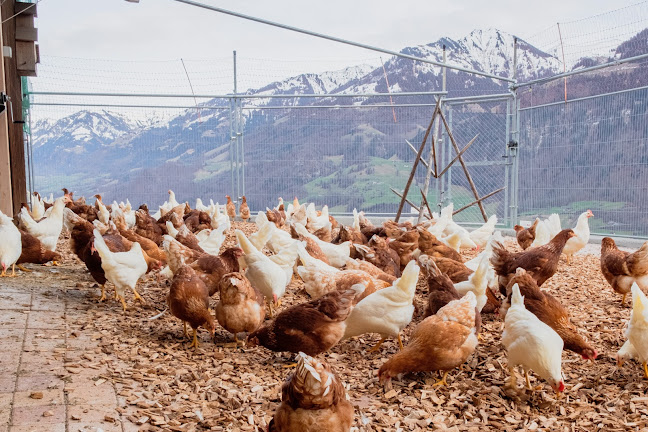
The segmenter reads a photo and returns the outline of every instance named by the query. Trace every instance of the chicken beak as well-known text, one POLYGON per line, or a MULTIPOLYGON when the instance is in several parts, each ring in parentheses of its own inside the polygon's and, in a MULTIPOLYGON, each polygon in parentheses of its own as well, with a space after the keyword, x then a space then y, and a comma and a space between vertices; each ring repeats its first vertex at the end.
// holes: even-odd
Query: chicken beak
POLYGON ((90 249, 91 253, 95 253, 96 251, 94 244, 94 242, 93 242, 90 249))

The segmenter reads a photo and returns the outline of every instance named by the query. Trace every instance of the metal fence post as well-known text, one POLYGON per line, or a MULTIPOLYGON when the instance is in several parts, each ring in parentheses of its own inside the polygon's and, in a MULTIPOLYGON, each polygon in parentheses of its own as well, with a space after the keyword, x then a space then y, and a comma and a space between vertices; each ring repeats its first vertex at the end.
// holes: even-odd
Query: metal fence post
POLYGON ((507 100, 506 109, 505 130, 506 128, 505 135, 506 145, 504 158, 506 162, 504 176, 505 176, 504 183, 508 189, 504 195, 504 226, 510 229, 513 225, 511 221, 509 203, 511 191, 510 177, 511 163, 510 152, 508 144, 510 137, 511 106, 511 100, 507 100))

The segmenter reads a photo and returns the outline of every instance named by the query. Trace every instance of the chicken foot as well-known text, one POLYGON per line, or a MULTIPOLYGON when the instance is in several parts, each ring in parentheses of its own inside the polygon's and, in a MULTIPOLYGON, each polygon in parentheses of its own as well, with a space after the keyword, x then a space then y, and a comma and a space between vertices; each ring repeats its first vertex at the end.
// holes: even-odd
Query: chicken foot
POLYGON ((144 299, 142 297, 137 291, 135 288, 135 287, 132 288, 133 292, 135 300, 136 300, 143 304, 146 303, 144 299))
POLYGON ((102 302, 102 301, 106 300, 105 291, 105 284, 102 284, 101 287, 101 296, 98 301, 98 302, 102 302))
POLYGON ((385 337, 381 337, 380 341, 369 350, 369 352, 374 352, 378 350, 382 344, 386 339, 385 337))
POLYGON ((623 306, 625 305, 625 301, 627 294, 628 293, 624 293, 622 299, 621 305, 623 306))
POLYGON ((6 266, 3 265, 2 272, 0 273, 0 277, 14 277, 16 276, 15 271, 15 264, 13 264, 12 269, 12 274, 10 275, 6 273, 6 266))
POLYGON ((517 377, 515 371, 515 370, 512 366, 509 370, 510 375, 509 384, 511 387, 515 389, 517 386, 517 377))
POLYGON ((28 273, 33 271, 25 267, 21 264, 17 264, 17 267, 22 271, 28 273))
POLYGON ((647 362, 643 362, 644 376, 646 378, 648 378, 648 364, 647 362))
POLYGON ((449 373, 449 371, 445 371, 442 378, 439 380, 434 384, 433 383, 433 387, 445 385, 447 386, 448 385, 447 381, 447 377, 449 373))
POLYGON ((127 304, 126 306, 125 300, 123 296, 118 296, 123 308, 123 312, 125 313, 127 309, 127 304))
POLYGON ((196 350, 199 346, 199 343, 197 337, 197 329, 193 329, 193 340, 190 346, 190 348, 195 348, 196 350))
POLYGON ((187 322, 185 321, 183 321, 184 327, 184 336, 188 338, 189 337, 187 329, 187 322))
POLYGON ((400 334, 400 332, 397 337, 399 345, 400 350, 402 351, 404 348, 400 334))

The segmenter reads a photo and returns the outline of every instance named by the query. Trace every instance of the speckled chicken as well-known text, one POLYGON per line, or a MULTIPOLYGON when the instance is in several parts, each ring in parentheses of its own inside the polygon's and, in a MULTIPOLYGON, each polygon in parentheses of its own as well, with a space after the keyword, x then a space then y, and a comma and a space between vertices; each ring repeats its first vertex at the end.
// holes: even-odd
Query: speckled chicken
POLYGON ((299 353, 297 366, 294 373, 290 375, 282 387, 282 401, 269 424, 268 432, 349 432, 353 421, 354 408, 346 398, 344 386, 339 378, 324 361, 320 361, 303 353, 299 353))

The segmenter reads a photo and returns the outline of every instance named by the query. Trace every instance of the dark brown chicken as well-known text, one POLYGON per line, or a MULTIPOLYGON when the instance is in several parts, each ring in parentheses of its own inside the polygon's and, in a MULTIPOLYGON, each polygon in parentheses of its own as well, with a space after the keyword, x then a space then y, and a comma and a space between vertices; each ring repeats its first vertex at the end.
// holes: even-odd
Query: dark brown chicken
POLYGON ((348 432, 353 422, 354 407, 346 398, 344 387, 337 375, 333 373, 329 365, 324 362, 300 353, 296 369, 282 386, 282 401, 268 427, 268 432, 348 432))
POLYGON ((412 229, 403 233, 395 239, 389 242, 388 244, 390 248, 397 252, 400 259, 400 270, 402 271, 409 262, 413 259, 412 254, 418 248, 419 234, 417 230, 412 229))
POLYGON ((525 251, 516 253, 509 252, 501 243, 494 243, 491 263, 496 273, 499 277, 500 291, 503 295, 506 295, 506 287, 517 268, 523 268, 534 278, 539 286, 555 274, 557 270, 560 256, 567 240, 577 235, 570 229, 561 230, 548 244, 542 246, 531 248, 525 251))
POLYGON ((237 334, 243 332, 253 332, 262 324, 265 317, 264 296, 255 288, 254 288, 243 274, 236 272, 224 274, 219 283, 220 299, 215 308, 216 318, 221 326, 234 335, 235 342, 238 343, 237 334))
POLYGON ((463 258, 457 251, 438 240, 436 236, 423 227, 417 227, 419 234, 418 247, 422 254, 425 254, 434 258, 447 258, 452 259, 461 263, 463 262, 463 258))
POLYGON ((121 236, 132 242, 138 242, 146 254, 150 257, 158 261, 163 265, 166 263, 166 254, 158 246, 154 241, 140 235, 128 229, 123 217, 123 215, 119 215, 113 218, 114 222, 121 236))
POLYGON ((140 209, 135 213, 136 217, 135 233, 141 236, 149 239, 156 243, 158 246, 162 246, 164 232, 155 219, 149 215, 147 211, 140 209))
POLYGON ((367 237, 360 231, 351 227, 341 225, 340 228, 338 237, 335 243, 339 244, 346 241, 350 241, 355 244, 364 245, 368 243, 367 237))
POLYGON ((279 205, 282 209, 281 211, 277 209, 266 209, 266 216, 269 222, 274 223, 277 228, 280 228, 284 226, 286 218, 285 212, 283 210, 283 204, 279 205))
POLYGON ((630 291, 633 283, 637 283, 639 287, 645 292, 648 288, 648 242, 645 242, 640 249, 633 253, 622 251, 617 248, 616 244, 612 238, 606 237, 602 239, 601 248, 601 269, 604 276, 607 281, 616 292, 623 295, 622 304, 624 304, 626 296, 630 291))
POLYGON ((243 250, 237 247, 229 248, 224 251, 218 256, 204 254, 189 265, 195 270, 208 289, 210 297, 218 291, 221 278, 226 274, 240 271, 239 262, 239 258, 243 256, 243 250))
POLYGON ((569 313, 556 298, 547 292, 540 290, 533 277, 522 268, 518 268, 516 272, 511 278, 507 287, 507 298, 505 303, 500 310, 503 316, 505 316, 511 301, 513 285, 517 283, 521 294, 524 298, 525 307, 542 321, 553 329, 560 335, 564 342, 564 348, 581 355, 583 359, 595 360, 597 356, 597 352, 579 333, 577 329, 571 321, 569 313))
POLYGON ((187 227, 191 232, 195 233, 204 229, 211 229, 211 218, 207 212, 194 209, 184 216, 184 222, 187 227))
POLYGON ((213 337, 215 330, 215 321, 209 310, 209 302, 210 298, 207 288, 200 278, 192 268, 188 266, 183 266, 175 273, 167 299, 167 304, 172 315, 183 321, 185 337, 187 335, 186 323, 189 323, 193 330, 193 340, 190 347, 198 348, 197 329, 201 326, 210 332, 213 337))
POLYGON ((27 269, 20 264, 32 263, 35 264, 44 264, 51 261, 60 261, 61 255, 58 253, 45 249, 39 239, 25 231, 20 230, 22 247, 22 251, 20 256, 16 263, 19 268, 23 271, 30 272, 31 270, 27 269))
POLYGON ((373 264, 385 272, 399 278, 401 274, 400 265, 400 258, 397 252, 392 249, 388 246, 388 239, 374 235, 370 240, 368 245, 352 245, 363 259, 373 264))
POLYGON ((247 341, 248 346, 254 346, 261 345, 273 351, 302 352, 314 356, 326 351, 338 343, 344 334, 346 327, 345 321, 353 307, 353 303, 356 293, 353 289, 345 291, 333 291, 306 303, 298 304, 286 309, 276 316, 274 320, 249 335, 247 341))
MULTIPOLYGON (((450 278, 453 283, 457 283, 462 282, 468 280, 473 271, 467 267, 462 263, 449 258, 437 257, 439 258, 432 258, 437 266, 441 272, 445 274, 450 278)), ((419 259, 420 262, 420 256, 419 259)))
POLYGON ((514 229, 516 233, 517 242, 524 251, 529 248, 535 239, 536 232, 536 228, 539 222, 538 217, 534 222, 529 228, 525 228, 520 225, 515 225, 514 229))
POLYGON ((199 244, 199 240, 185 225, 181 225, 178 230, 178 232, 175 239, 184 245, 190 248, 199 252, 206 253, 199 244))

